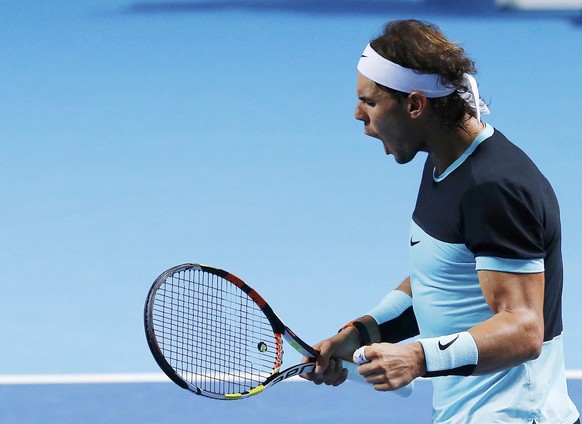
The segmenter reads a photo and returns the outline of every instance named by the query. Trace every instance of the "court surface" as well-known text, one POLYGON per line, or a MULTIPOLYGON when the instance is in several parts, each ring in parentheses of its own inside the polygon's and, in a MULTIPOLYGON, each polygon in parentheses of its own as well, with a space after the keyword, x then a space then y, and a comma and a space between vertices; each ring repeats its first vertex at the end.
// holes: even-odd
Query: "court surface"
MULTIPOLYGON (((200 398, 169 383, 41 385, 21 386, 0 386, 0 422, 8 424, 54 424, 66 422, 89 424, 129 423, 146 424, 193 422, 204 422, 249 424, 274 421, 284 424, 306 423, 356 423, 366 420, 383 423, 407 424, 412 423, 431 423, 431 384, 427 381, 418 381, 412 395, 404 399, 388 393, 379 393, 357 384, 347 384, 336 388, 320 387, 304 382, 285 382, 255 397, 239 401, 222 401, 200 398)), ((569 389, 573 399, 578 405, 582 403, 582 380, 569 381, 569 389)))

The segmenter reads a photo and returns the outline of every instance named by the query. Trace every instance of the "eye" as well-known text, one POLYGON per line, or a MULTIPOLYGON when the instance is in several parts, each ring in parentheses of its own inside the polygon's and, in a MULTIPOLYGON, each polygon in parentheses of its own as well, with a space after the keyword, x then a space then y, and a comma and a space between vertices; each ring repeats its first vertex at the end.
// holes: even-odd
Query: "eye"
POLYGON ((359 98, 360 102, 369 107, 374 107, 376 104, 377 103, 369 99, 365 98, 359 98))

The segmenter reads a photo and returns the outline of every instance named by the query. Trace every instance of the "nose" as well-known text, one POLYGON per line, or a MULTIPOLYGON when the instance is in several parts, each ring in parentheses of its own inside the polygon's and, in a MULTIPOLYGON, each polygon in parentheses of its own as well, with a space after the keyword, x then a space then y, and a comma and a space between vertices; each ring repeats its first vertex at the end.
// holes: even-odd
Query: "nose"
POLYGON ((367 116, 364 111, 363 111, 361 106, 361 102, 358 102, 355 108, 354 113, 354 118, 357 120, 361 121, 366 122, 367 118, 367 116))

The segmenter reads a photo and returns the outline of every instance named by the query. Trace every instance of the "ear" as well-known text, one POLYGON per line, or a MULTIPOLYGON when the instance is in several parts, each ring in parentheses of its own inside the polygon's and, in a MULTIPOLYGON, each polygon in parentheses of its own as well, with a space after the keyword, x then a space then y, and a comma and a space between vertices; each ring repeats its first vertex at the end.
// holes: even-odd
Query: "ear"
POLYGON ((428 107, 428 101, 426 97, 423 93, 417 91, 411 92, 408 97, 408 112, 411 118, 416 118, 420 117, 424 113, 425 113, 428 107))

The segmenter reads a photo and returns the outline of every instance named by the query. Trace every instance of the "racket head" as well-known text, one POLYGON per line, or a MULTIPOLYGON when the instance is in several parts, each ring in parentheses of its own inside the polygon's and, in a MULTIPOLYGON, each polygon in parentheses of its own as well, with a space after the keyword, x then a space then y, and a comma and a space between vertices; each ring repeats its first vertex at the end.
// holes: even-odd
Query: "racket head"
POLYGON ((157 278, 150 289, 144 306, 144 320, 146 336, 150 350, 159 366, 170 379, 181 387, 199 395, 215 399, 241 399, 263 391, 263 384, 281 367, 283 351, 282 334, 286 329, 262 297, 240 279, 224 270, 200 264, 187 263, 168 269, 157 278))

